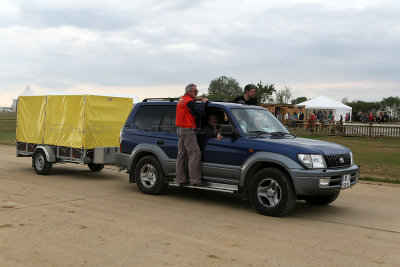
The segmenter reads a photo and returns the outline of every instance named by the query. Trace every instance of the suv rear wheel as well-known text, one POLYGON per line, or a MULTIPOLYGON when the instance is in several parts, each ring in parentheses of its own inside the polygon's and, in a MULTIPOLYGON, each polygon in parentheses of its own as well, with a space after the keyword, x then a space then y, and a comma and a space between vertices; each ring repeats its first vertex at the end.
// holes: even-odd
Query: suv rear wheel
POLYGON ((249 195, 250 200, 255 209, 262 214, 270 216, 282 216, 290 212, 294 207, 296 203, 296 197, 293 186, 287 175, 280 170, 275 168, 265 168, 258 171, 250 182, 249 195))
POLYGON ((135 177, 136 183, 140 190, 142 192, 146 194, 150 194, 154 195, 163 193, 168 186, 164 181, 164 174, 161 166, 158 160, 153 156, 146 156, 141 158, 136 166, 135 171, 135 177))
POLYGON ((340 193, 340 191, 338 191, 336 192, 331 194, 319 196, 315 196, 307 198, 305 200, 308 204, 324 206, 325 205, 327 205, 335 201, 338 197, 340 193))

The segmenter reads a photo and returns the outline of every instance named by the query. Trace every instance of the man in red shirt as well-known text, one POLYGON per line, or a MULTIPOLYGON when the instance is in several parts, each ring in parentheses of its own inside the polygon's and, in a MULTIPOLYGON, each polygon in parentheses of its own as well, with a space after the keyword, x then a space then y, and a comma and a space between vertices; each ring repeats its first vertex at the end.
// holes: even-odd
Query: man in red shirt
POLYGON ((369 122, 374 122, 373 114, 371 111, 368 116, 369 122))
POLYGON ((180 186, 189 185, 189 182, 187 178, 187 172, 189 175, 190 185, 195 186, 202 186, 206 185, 201 180, 201 152, 199 148, 195 131, 196 129, 196 117, 205 117, 205 108, 208 103, 208 98, 196 97, 198 90, 195 84, 191 83, 185 87, 185 94, 179 99, 176 110, 176 122, 178 137, 178 152, 176 164, 176 179, 180 186), (204 103, 197 104, 196 100, 202 101, 204 103))

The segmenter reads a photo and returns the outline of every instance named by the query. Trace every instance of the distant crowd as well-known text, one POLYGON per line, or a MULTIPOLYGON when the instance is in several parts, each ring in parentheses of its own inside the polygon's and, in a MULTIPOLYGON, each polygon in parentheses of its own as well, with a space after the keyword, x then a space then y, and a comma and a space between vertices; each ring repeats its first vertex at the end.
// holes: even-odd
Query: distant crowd
MULTIPOLYGON (((331 110, 327 113, 326 111, 320 111, 322 110, 317 111, 313 110, 315 111, 307 114, 307 118, 305 118, 305 114, 301 111, 299 113, 295 112, 293 112, 293 114, 289 112, 284 115, 282 119, 282 113, 276 113, 275 115, 279 121, 283 119, 287 121, 301 121, 308 120, 311 118, 317 122, 322 123, 330 123, 334 121, 334 116, 331 110)), ((340 121, 343 121, 343 118, 341 114, 340 117, 340 121)), ((348 118, 349 120, 350 118, 350 114, 348 118)), ((346 113, 346 117, 347 119, 347 115, 346 113)))
POLYGON ((389 117, 387 113, 384 111, 380 111, 382 112, 376 113, 370 112, 369 114, 367 113, 363 113, 361 112, 355 113, 354 117, 354 121, 363 122, 367 123, 370 122, 381 123, 385 123, 389 121, 389 117))
POLYGON ((290 112, 286 113, 283 117, 281 113, 275 113, 275 117, 279 120, 281 121, 282 119, 286 120, 295 121, 302 121, 306 118, 303 117, 305 116, 303 112, 300 111, 299 113, 295 112, 294 111, 292 115, 290 112))
MULTIPOLYGON (((318 111, 314 110, 314 112, 311 112, 306 115, 302 112, 296 113, 298 112, 292 112, 294 113, 289 112, 284 115, 278 112, 274 114, 278 120, 283 121, 281 120, 290 121, 306 121, 311 120, 321 124, 326 124, 330 123, 335 122, 335 118, 332 111, 327 112, 327 111, 318 110, 318 111)), ((373 112, 367 113, 360 112, 346 113, 345 118, 341 114, 339 119, 339 123, 346 122, 356 122, 371 123, 369 122, 378 123, 384 123, 389 122, 389 116, 385 110, 380 112, 374 113, 373 112)), ((400 115, 397 119, 397 122, 400 122, 400 115)))

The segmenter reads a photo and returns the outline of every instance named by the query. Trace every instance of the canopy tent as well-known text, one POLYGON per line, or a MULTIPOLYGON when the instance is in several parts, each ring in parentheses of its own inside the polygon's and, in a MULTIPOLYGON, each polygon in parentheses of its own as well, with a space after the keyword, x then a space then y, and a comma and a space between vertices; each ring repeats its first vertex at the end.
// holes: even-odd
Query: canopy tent
POLYGON ((27 85, 27 86, 21 95, 22 96, 33 96, 35 95, 31 89, 29 85, 27 85))
POLYGON ((340 119, 340 115, 342 115, 344 121, 347 112, 351 114, 352 110, 352 108, 342 103, 324 96, 320 96, 310 100, 297 104, 296 106, 300 107, 301 106, 305 106, 306 112, 308 114, 315 111, 318 112, 319 110, 324 111, 332 111, 333 116, 335 121, 339 121, 340 119))

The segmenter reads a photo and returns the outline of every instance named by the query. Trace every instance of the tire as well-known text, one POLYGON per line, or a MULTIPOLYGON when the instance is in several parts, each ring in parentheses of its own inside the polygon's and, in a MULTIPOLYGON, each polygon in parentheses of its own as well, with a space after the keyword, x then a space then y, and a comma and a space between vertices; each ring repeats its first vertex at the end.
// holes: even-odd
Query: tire
POLYGON ((88 165, 89 169, 93 172, 99 172, 104 168, 104 164, 98 164, 92 163, 88 163, 88 165))
POLYGON ((163 170, 158 160, 153 156, 146 156, 141 158, 137 164, 135 170, 135 180, 137 185, 141 192, 148 194, 154 195, 161 194, 165 191, 168 186, 168 184, 164 182, 164 175, 163 170))
POLYGON ((336 192, 328 195, 316 196, 310 197, 305 199, 305 201, 309 204, 322 206, 327 205, 335 201, 338 197, 340 193, 340 191, 338 191, 336 192))
POLYGON ((51 172, 52 168, 52 163, 48 162, 46 156, 46 155, 42 149, 37 149, 39 150, 36 150, 32 158, 32 164, 37 174, 42 175, 47 175, 51 172))
POLYGON ((278 169, 274 168, 265 168, 257 172, 250 182, 249 191, 249 198, 251 203, 258 212, 264 215, 278 217, 286 215, 294 208, 297 199, 294 188, 290 179, 285 173, 278 169))
POLYGON ((135 173, 133 169, 133 172, 131 169, 131 172, 129 174, 129 182, 132 183, 136 183, 135 177, 135 173))

